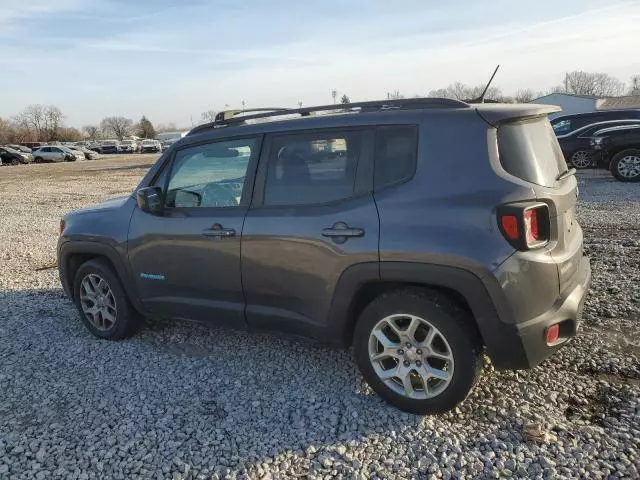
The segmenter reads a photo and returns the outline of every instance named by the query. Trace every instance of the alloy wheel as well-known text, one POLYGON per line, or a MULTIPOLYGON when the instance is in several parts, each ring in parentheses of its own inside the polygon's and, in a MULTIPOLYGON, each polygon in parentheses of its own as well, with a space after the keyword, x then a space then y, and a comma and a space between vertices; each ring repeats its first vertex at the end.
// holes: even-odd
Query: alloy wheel
POLYGON ((114 326, 117 316, 117 307, 115 298, 107 281, 96 274, 88 274, 82 279, 80 290, 80 301, 83 313, 92 326, 98 330, 103 331, 108 331, 114 326))
POLYGON ((587 168, 591 165, 592 161, 592 157, 593 155, 591 151, 585 150, 579 150, 574 153, 571 158, 571 162, 574 167, 580 169, 587 168))
POLYGON ((368 344, 369 358, 375 372, 387 387, 398 394, 411 399, 426 399, 436 397, 444 391, 452 380, 454 371, 454 360, 451 348, 443 334, 433 325, 423 318, 409 314, 394 314, 380 320, 371 331, 368 344))
POLYGON ((630 179, 638 177, 640 174, 640 157, 635 155, 628 155, 619 160, 616 168, 618 172, 622 177, 630 179))

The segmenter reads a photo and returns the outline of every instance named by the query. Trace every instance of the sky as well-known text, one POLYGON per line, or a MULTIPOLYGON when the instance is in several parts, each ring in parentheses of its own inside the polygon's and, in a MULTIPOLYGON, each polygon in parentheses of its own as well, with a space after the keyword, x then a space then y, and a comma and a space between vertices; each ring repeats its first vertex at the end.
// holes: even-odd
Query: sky
POLYGON ((98 123, 105 116, 120 115, 137 120, 144 114, 155 124, 171 122, 184 127, 199 123, 202 111, 246 107, 314 105, 332 103, 331 90, 348 95, 352 101, 385 98, 388 91, 398 91, 407 96, 422 95, 456 81, 475 85, 486 82, 496 64, 502 65, 494 82, 508 95, 523 87, 541 91, 561 83, 565 71, 580 70, 606 72, 625 81, 640 71, 640 0, 540 0, 532 1, 496 0, 488 1, 466 0, 433 1, 417 0, 325 0, 321 2, 296 0, 0 0, 0 117, 11 117, 31 103, 59 106, 71 127, 98 123))

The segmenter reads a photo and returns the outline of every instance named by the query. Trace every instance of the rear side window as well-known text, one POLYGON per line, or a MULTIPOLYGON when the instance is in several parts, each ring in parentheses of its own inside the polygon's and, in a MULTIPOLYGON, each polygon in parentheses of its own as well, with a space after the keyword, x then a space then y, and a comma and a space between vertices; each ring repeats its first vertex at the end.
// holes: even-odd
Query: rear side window
POLYGON ((325 203, 353 197, 358 161, 362 147, 362 133, 358 131, 349 131, 339 132, 333 131, 330 133, 298 134, 275 137, 270 150, 264 198, 264 205, 299 205, 325 203))
POLYGON ((502 166, 508 173, 526 181, 543 186, 551 187, 555 185, 557 176, 567 169, 566 163, 552 127, 546 117, 531 120, 511 122, 500 126, 497 133, 499 154, 502 166))
POLYGON ((415 172, 417 156, 417 134, 418 130, 416 126, 390 126, 386 127, 380 127, 376 130, 374 184, 375 190, 404 181, 412 177, 415 172))
POLYGON ((554 123, 553 125, 553 129, 556 135, 563 135, 568 133, 572 131, 572 124, 571 120, 568 119, 564 119, 554 123))

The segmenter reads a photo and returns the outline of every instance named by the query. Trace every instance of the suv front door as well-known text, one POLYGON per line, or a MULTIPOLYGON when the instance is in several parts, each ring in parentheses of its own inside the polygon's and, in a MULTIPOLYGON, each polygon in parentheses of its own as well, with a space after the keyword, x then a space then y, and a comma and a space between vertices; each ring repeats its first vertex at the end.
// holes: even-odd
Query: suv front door
POLYGON ((244 307, 240 268, 240 242, 244 220, 250 200, 253 178, 261 143, 261 137, 249 137, 186 146, 175 151, 171 160, 162 170, 154 185, 162 186, 165 207, 163 216, 153 215, 136 208, 133 214, 129 231, 129 260, 137 286, 138 293, 147 311, 154 316, 210 321, 236 326, 245 326, 244 307))
POLYGON ((242 280, 247 304, 246 315, 249 326, 280 329, 315 336, 324 336, 327 332, 329 312, 336 286, 342 274, 352 265, 370 262, 373 269, 377 269, 378 255, 379 220, 372 193, 373 131, 366 129, 329 129, 312 133, 267 135, 257 175, 252 207, 247 214, 242 236, 242 280))

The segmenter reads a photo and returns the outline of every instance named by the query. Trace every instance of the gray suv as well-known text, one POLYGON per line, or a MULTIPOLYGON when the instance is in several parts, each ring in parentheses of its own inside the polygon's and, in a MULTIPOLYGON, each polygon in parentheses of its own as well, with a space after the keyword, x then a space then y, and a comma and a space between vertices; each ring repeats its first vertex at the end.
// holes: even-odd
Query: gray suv
POLYGON ((486 353, 497 370, 533 368, 575 336, 591 277, 589 261, 583 254, 583 236, 575 216, 577 189, 573 170, 568 170, 547 115, 558 108, 540 105, 471 104, 447 99, 412 99, 356 103, 339 110, 334 105, 287 110, 223 112, 212 123, 197 127, 163 154, 130 196, 68 214, 62 221, 57 255, 61 282, 88 329, 97 337, 115 340, 134 334, 144 317, 189 319, 251 329, 273 329, 309 336, 327 343, 353 347, 356 361, 368 384, 385 400, 405 411, 423 414, 447 411, 464 399, 478 378, 486 353))

